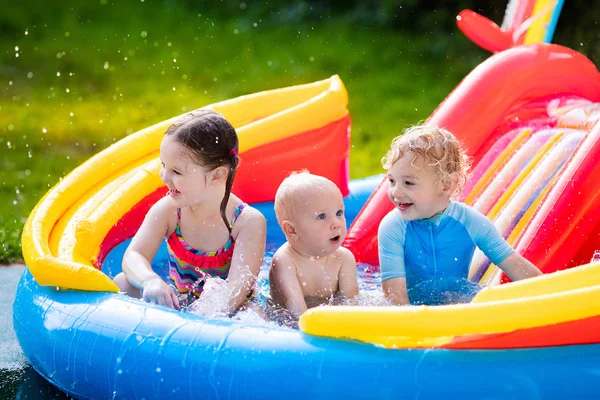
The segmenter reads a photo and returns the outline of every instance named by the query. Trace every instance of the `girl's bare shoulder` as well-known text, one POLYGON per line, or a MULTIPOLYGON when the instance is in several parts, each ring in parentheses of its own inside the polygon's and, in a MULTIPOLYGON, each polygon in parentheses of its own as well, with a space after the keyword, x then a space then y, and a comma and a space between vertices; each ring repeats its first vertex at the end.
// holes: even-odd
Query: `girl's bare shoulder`
POLYGON ((177 213, 177 208, 173 201, 167 196, 165 196, 157 201, 150 209, 146 215, 146 219, 151 218, 158 224, 164 225, 167 229, 167 233, 172 233, 175 229, 178 220, 177 213))
POLYGON ((239 215, 235 223, 234 230, 240 231, 248 228, 254 230, 256 229, 259 230, 261 229, 266 232, 266 222, 265 218, 262 213, 252 206, 246 205, 242 211, 239 215))

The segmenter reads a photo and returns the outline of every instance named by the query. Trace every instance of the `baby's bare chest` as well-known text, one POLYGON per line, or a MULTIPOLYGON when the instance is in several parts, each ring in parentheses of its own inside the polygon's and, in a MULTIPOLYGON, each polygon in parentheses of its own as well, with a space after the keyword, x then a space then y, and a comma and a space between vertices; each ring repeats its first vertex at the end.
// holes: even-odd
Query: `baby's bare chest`
POLYGON ((330 263, 328 264, 321 264, 307 265, 297 268, 297 277, 302 289, 304 296, 326 298, 336 294, 339 289, 339 273, 340 267, 339 263, 330 263))

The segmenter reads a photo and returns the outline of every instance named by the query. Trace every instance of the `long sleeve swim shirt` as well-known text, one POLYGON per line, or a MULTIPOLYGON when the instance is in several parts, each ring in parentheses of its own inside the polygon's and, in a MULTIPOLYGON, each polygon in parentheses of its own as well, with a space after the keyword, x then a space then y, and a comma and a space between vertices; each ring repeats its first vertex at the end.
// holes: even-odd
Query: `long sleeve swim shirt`
POLYGON ((403 220, 398 209, 394 209, 384 217, 380 225, 378 234, 380 267, 383 281, 399 277, 405 277, 410 304, 428 304, 432 305, 448 303, 448 293, 476 293, 479 287, 468 280, 469 268, 476 246, 480 248, 493 264, 498 265, 515 251, 497 231, 493 223, 485 216, 463 203, 451 201, 445 210, 428 219, 403 220))

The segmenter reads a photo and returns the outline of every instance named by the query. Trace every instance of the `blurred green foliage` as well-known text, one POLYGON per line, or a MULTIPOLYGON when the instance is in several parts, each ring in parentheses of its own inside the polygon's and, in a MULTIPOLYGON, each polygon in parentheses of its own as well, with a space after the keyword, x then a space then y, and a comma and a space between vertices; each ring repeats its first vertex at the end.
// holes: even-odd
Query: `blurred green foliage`
MULTIPOLYGON (((363 177, 381 172, 380 159, 392 138, 409 125, 425 119, 466 74, 488 56, 463 37, 454 26, 454 17, 463 7, 471 7, 500 23, 505 3, 480 8, 472 1, 352 1, 344 2, 295 1, 287 2, 162 0, 94 0, 83 2, 72 0, 44 3, 24 0, 0 16, 0 146, 2 157, 0 172, 0 264, 21 261, 20 235, 27 216, 46 191, 85 159, 128 134, 165 119, 214 102, 254 92, 315 81, 338 73, 348 88, 352 126, 351 178, 363 177)), ((599 30, 588 32, 574 28, 568 40, 592 47, 584 34, 597 35, 599 30)))

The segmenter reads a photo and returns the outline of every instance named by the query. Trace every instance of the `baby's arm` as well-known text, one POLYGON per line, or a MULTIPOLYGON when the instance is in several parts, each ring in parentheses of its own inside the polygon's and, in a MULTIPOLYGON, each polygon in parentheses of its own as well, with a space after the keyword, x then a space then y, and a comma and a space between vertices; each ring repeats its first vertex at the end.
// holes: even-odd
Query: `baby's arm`
POLYGON ((176 309, 180 308, 177 297, 168 284, 161 279, 151 268, 151 262, 168 231, 169 214, 174 212, 168 203, 169 198, 162 198, 148 212, 140 228, 132 240, 123 257, 122 269, 130 284, 142 291, 142 297, 145 301, 168 306, 176 309))
POLYGON ((520 253, 515 252, 507 257, 505 260, 498 264, 498 267, 505 272, 508 277, 513 281, 524 279, 537 276, 542 275, 542 272, 533 264, 528 260, 519 254, 520 253))
POLYGON ((307 309, 302 288, 297 276, 297 272, 295 264, 291 258, 280 249, 273 257, 270 273, 270 284, 280 293, 286 308, 298 319, 307 309))
POLYGON ((349 299, 354 297, 359 294, 356 262, 355 258, 351 251, 341 246, 338 251, 342 259, 342 263, 339 274, 339 294, 349 299))
POLYGON ((266 224, 264 216, 257 210, 251 207, 246 207, 238 219, 236 226, 240 227, 236 240, 230 271, 227 280, 229 298, 226 312, 231 313, 237 310, 246 300, 252 289, 253 289, 260 271, 264 255, 266 238, 266 224))

